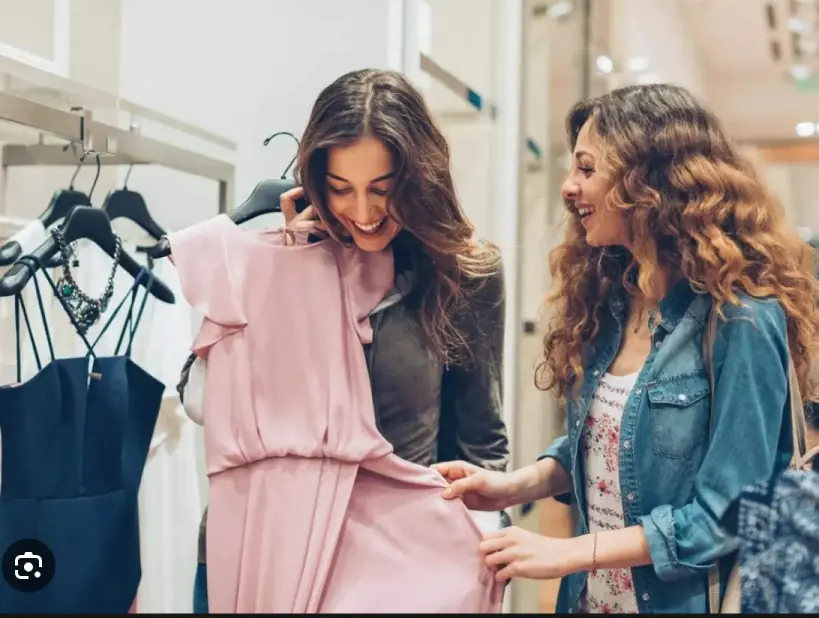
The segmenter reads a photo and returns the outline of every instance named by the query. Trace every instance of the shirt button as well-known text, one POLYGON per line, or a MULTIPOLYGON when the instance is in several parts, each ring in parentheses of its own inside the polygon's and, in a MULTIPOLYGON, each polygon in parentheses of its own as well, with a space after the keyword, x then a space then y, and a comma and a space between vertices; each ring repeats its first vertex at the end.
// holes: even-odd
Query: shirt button
POLYGON ((595 370, 592 374, 596 376, 599 375, 600 371, 599 370, 595 370))
POLYGON ((683 394, 679 394, 681 395, 678 395, 678 400, 682 402, 683 402, 687 401, 687 395, 683 394))
POLYGON ((629 440, 625 440, 624 443, 624 448, 629 449, 630 447, 630 442, 629 440))
POLYGON ((655 343, 655 347, 658 348, 660 348, 661 347, 662 341, 659 341, 659 340, 655 343))
POLYGON ((627 496, 627 500, 629 501, 633 501, 634 500, 634 496, 633 493, 629 493, 627 496))
POLYGON ((581 423, 580 424, 580 420, 576 420, 575 424, 577 428, 578 427, 579 427, 581 423))
POLYGON ((645 593, 642 595, 642 599, 645 601, 649 601, 650 599, 650 597, 648 593, 645 593))
POLYGON ((635 392, 637 395, 641 395, 642 391, 642 388, 637 388, 635 392))

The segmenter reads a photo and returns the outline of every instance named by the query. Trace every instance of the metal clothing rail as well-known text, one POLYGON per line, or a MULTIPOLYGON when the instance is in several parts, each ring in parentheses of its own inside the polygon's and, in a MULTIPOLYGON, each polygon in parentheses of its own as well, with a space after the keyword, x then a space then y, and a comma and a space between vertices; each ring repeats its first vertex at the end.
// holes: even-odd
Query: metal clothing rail
MULTIPOLYGON (((95 121, 91 110, 82 108, 70 111, 64 111, 8 93, 0 91, 0 119, 29 127, 81 146, 84 152, 100 154, 100 165, 138 165, 149 164, 158 165, 217 181, 219 185, 219 213, 227 212, 233 194, 234 168, 232 164, 103 123, 95 121)), ((60 145, 25 145, 5 144, 2 151, 2 168, 17 166, 50 165, 77 165, 77 159, 74 153, 60 145)))
POLYGON ((10 58, 0 56, 0 79, 11 79, 14 83, 13 88, 2 88, 10 92, 20 94, 31 88, 39 94, 49 94, 57 98, 68 106, 80 106, 92 109, 116 109, 130 115, 132 121, 146 120, 158 123, 170 128, 195 137, 229 150, 236 150, 236 144, 222 136, 155 110, 144 107, 126 99, 75 81, 40 70, 10 58))
MULTIPOLYGON (((425 72, 467 103, 480 114, 486 114, 493 120, 497 119, 498 109, 496 105, 443 67, 423 52, 420 56, 420 68, 425 72)), ((526 150, 539 162, 543 155, 541 148, 533 138, 526 138, 526 150)), ((539 164, 534 166, 534 169, 540 169, 539 164)))
POLYGON ((497 109, 495 105, 450 72, 444 68, 427 55, 422 53, 420 56, 420 69, 435 79, 465 101, 477 111, 488 114, 492 119, 496 119, 497 109))

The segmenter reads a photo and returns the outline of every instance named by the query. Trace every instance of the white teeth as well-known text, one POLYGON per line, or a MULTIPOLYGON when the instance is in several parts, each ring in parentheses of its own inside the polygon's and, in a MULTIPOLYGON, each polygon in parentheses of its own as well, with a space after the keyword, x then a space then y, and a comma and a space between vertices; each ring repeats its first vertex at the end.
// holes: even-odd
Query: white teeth
POLYGON ((578 214, 582 217, 583 217, 593 212, 593 208, 588 207, 584 207, 582 208, 578 208, 578 214))
POLYGON ((371 233, 376 230, 381 226, 385 219, 385 217, 383 217, 375 222, 366 224, 362 224, 357 222, 353 222, 356 227, 365 232, 371 233))

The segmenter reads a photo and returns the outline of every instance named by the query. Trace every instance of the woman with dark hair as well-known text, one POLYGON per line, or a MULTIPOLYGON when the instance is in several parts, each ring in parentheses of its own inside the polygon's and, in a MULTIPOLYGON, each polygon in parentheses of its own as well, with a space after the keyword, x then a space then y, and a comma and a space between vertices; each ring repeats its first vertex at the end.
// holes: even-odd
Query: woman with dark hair
MULTIPOLYGON (((401 458, 425 466, 441 461, 461 459, 486 469, 505 471, 508 459, 508 437, 502 417, 502 364, 504 325, 504 286, 498 249, 478 240, 457 199, 450 171, 449 148, 420 94, 397 72, 361 69, 338 78, 319 95, 301 140, 296 177, 301 186, 281 196, 281 204, 289 229, 319 218, 323 229, 340 243, 353 243, 363 251, 393 250, 396 276, 394 289, 370 315, 374 341, 365 347, 378 428, 401 458), (294 201, 306 194, 311 206, 297 216, 294 201)), ((196 579, 195 606, 205 612, 204 566, 196 579)), ((200 563, 204 563, 204 543, 200 542, 200 563)))
POLYGON ((461 496, 469 508, 500 508, 552 496, 573 506, 577 517, 574 538, 557 540, 514 528, 487 535, 482 547, 487 564, 498 567, 498 578, 562 579, 557 612, 620 613, 703 613, 708 611, 709 572, 719 574, 723 593, 738 545, 730 521, 742 488, 786 468, 793 451, 789 405, 789 361, 793 362, 801 393, 810 396, 809 369, 819 347, 817 304, 819 292, 808 247, 788 227, 781 207, 730 142, 717 119, 683 88, 665 84, 627 87, 578 103, 568 114, 567 130, 574 163, 561 189, 569 217, 565 240, 552 254, 551 322, 544 339, 544 356, 535 378, 539 388, 556 390, 567 412, 568 430, 532 465, 507 474, 483 470, 468 461, 437 465, 451 483, 444 497, 461 496), (713 347, 703 350, 704 328, 717 315, 713 347))

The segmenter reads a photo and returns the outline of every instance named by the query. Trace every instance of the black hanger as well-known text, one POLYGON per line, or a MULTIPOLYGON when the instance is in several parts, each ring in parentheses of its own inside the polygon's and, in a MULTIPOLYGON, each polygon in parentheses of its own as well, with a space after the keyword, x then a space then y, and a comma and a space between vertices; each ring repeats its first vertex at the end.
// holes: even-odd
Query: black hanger
MULTIPOLYGON (((259 182, 245 201, 229 213, 229 218, 239 225, 264 214, 281 212, 280 198, 283 193, 297 186, 295 182, 285 177, 297 158, 295 157, 290 161, 280 179, 270 179, 259 182)), ((156 245, 145 249, 146 253, 153 258, 166 257, 172 253, 168 239, 164 237, 156 245)), ((295 205, 298 214, 307 208, 308 204, 306 197, 297 198, 295 205)), ((265 139, 262 145, 267 146, 272 139, 280 135, 288 135, 294 139, 298 146, 299 142, 294 135, 288 132, 279 132, 265 139)))
MULTIPOLYGON (((90 196, 74 189, 74 183, 85 159, 83 154, 69 184, 69 188, 56 191, 53 195, 48 206, 38 218, 46 228, 66 218, 75 206, 91 206, 90 196)), ((5 243, 0 249, 0 266, 12 265, 22 253, 22 248, 18 242, 13 240, 5 243)), ((51 262, 49 266, 55 266, 51 262)))
MULTIPOLYGON (((281 212, 280 203, 280 196, 297 185, 291 180, 271 179, 262 181, 256 185, 250 196, 239 206, 230 212, 229 216, 237 225, 248 221, 264 214, 281 212)), ((143 249, 151 257, 156 258, 167 257, 172 253, 167 237, 163 236, 156 245, 143 249)), ((307 200, 299 197, 296 201, 296 212, 302 212, 307 206, 307 200)))
POLYGON ((50 203, 46 210, 38 217, 46 228, 66 218, 76 206, 91 206, 90 197, 83 192, 72 189, 66 189, 55 192, 50 203))
MULTIPOLYGON (((91 240, 110 256, 114 257, 115 245, 114 235, 108 215, 101 210, 85 206, 76 206, 69 215, 61 229, 66 244, 84 238, 91 240)), ((0 297, 16 295, 22 291, 34 273, 31 269, 17 262, 0 279, 0 297)), ((60 251, 58 245, 52 236, 31 254, 44 263, 60 251)), ((170 304, 176 303, 174 294, 161 280, 155 279, 150 291, 156 298, 170 304)), ((119 265, 135 279, 142 268, 126 251, 120 251, 119 265)), ((147 288, 147 281, 142 278, 139 283, 147 288)))
MULTIPOLYGON (((297 186, 292 180, 287 180, 286 176, 292 166, 295 162, 298 155, 297 153, 287 166, 279 179, 264 180, 258 183, 247 199, 230 213, 230 218, 238 225, 244 223, 261 215, 266 214, 281 212, 280 203, 280 196, 285 192, 297 186)), ((290 132, 277 132, 264 140, 263 145, 267 146, 275 137, 286 135, 294 139, 298 148, 300 145, 299 140, 290 132)), ((306 198, 302 197, 296 200, 296 213, 302 212, 308 205, 306 198)))
POLYGON ((107 195, 102 207, 103 211, 107 213, 111 221, 120 218, 129 219, 156 240, 159 240, 168 233, 153 219, 141 194, 128 189, 127 184, 133 167, 132 163, 127 173, 122 189, 114 189, 107 195))
MULTIPOLYGON (((297 186, 294 181, 285 179, 270 179, 259 182, 246 200, 236 208, 229 213, 230 218, 238 225, 265 214, 281 212, 280 199, 282 194, 297 186)), ((302 212, 308 205, 306 198, 302 197, 296 200, 296 213, 302 212)))

